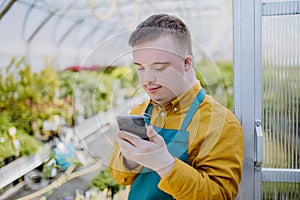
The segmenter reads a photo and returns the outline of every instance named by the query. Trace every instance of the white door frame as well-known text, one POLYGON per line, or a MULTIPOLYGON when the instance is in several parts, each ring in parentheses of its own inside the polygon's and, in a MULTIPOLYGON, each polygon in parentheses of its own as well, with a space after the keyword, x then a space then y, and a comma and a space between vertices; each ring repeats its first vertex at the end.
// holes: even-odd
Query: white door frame
POLYGON ((300 1, 270 2, 262 4, 262 0, 233 0, 233 17, 234 51, 234 110, 236 115, 241 122, 244 130, 245 158, 243 168, 243 176, 238 199, 250 199, 257 200, 262 198, 262 182, 300 182, 300 169, 288 169, 262 168, 263 154, 263 132, 261 128, 262 112, 262 97, 263 93, 262 70, 262 17, 266 16, 285 15, 292 15, 300 13, 300 1), (271 9, 278 7, 283 7, 289 9, 271 9))
POLYGON ((257 142, 261 145, 262 138, 261 134, 256 137, 256 133, 258 134, 263 133, 259 131, 254 130, 260 130, 260 123, 262 115, 262 48, 261 9, 261 0, 233 0, 233 19, 234 57, 234 106, 234 112, 243 125, 245 146, 245 149, 242 181, 238 198, 241 199, 254 199, 256 200, 261 198, 261 189, 262 183, 261 179, 262 175, 261 169, 262 155, 262 146, 257 144, 257 142))

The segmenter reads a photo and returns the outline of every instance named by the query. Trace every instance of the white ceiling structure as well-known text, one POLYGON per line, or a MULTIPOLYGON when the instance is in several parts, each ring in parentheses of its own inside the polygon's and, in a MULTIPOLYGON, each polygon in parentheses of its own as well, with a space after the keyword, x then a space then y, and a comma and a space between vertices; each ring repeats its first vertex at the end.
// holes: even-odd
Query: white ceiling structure
POLYGON ((199 59, 203 56, 208 56, 215 60, 223 59, 232 61, 232 0, 152 0, 148 1, 144 0, 56 0, 3 0, 0 4, 0 67, 5 67, 13 56, 26 56, 27 60, 35 69, 42 68, 45 58, 52 59, 59 70, 72 65, 120 65, 129 64, 131 59, 130 54, 130 49, 127 42, 130 33, 139 23, 150 15, 156 13, 165 13, 174 15, 180 17, 189 26, 193 39, 195 56, 199 59))

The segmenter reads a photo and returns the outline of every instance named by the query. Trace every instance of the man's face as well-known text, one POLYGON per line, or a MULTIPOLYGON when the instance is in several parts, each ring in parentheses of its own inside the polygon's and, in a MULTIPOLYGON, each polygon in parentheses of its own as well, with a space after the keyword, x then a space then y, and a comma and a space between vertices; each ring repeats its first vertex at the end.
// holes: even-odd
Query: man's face
POLYGON ((179 56, 177 52, 179 52, 171 38, 165 37, 161 37, 154 41, 147 42, 136 45, 133 49, 133 59, 136 66, 140 82, 144 89, 148 94, 152 100, 161 105, 171 101, 184 92, 188 87, 188 81, 186 80, 185 59, 179 56))

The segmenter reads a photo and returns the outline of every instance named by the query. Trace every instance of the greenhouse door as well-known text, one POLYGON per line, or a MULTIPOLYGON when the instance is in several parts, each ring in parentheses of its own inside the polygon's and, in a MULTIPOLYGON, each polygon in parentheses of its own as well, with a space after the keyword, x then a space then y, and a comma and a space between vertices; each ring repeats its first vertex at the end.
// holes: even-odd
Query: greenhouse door
POLYGON ((238 199, 252 199, 281 200, 300 199, 300 73, 300 1, 284 0, 279 1, 273 0, 233 0, 234 44, 235 102, 235 113, 242 123, 245 137, 245 159, 243 169, 243 176, 238 199))

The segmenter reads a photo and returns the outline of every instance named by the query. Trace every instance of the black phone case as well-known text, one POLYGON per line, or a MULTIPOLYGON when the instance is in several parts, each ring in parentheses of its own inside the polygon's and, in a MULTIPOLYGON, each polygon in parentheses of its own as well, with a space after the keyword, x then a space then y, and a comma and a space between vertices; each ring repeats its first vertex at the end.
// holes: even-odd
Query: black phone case
POLYGON ((120 115, 122 116, 117 116, 117 118, 116 118, 118 123, 119 129, 125 131, 132 133, 142 138, 143 139, 148 139, 147 134, 146 124, 144 120, 143 116, 133 115, 120 115))

